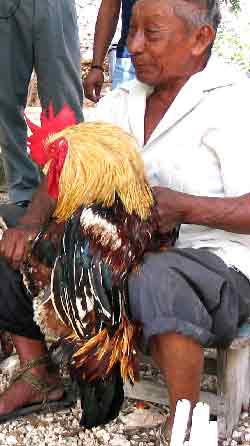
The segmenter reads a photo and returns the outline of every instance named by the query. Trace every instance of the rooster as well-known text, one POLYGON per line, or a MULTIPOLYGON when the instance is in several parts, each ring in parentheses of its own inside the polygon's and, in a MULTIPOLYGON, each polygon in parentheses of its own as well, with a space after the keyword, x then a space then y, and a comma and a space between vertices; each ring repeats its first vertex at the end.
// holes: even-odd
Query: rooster
POLYGON ((128 380, 133 384, 138 378, 136 341, 141 329, 139 325, 131 321, 129 313, 127 282, 129 272, 140 267, 145 252, 174 245, 179 231, 174 230, 163 238, 159 236, 154 198, 144 172, 144 165, 134 138, 116 126, 102 122, 76 124, 72 111, 66 105, 56 117, 51 105, 47 116, 42 112, 40 128, 27 120, 32 133, 28 140, 31 157, 41 166, 48 177, 48 188, 50 195, 58 200, 52 222, 34 240, 30 254, 23 267, 24 282, 28 291, 33 296, 35 320, 44 334, 57 339, 56 344, 67 359, 71 375, 76 379, 80 387, 82 410, 81 424, 88 428, 106 423, 117 416, 123 400, 123 381, 128 380))

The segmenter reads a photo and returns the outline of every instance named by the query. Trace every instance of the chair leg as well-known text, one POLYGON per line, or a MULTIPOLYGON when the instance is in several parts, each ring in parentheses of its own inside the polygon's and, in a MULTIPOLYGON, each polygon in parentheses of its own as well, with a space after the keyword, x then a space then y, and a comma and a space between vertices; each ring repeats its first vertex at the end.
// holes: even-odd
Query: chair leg
POLYGON ((229 438, 235 425, 238 423, 242 408, 248 406, 250 391, 249 366, 250 351, 248 345, 246 347, 234 350, 232 349, 222 350, 218 350, 217 366, 218 388, 218 399, 219 403, 218 414, 218 420, 219 438, 229 438))

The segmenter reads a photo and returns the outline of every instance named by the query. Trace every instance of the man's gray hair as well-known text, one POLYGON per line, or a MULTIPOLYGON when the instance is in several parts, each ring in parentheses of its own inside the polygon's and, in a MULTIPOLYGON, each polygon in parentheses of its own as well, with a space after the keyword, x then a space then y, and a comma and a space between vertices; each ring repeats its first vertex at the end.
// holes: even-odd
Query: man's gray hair
POLYGON ((200 26, 208 24, 213 27, 216 32, 221 20, 220 4, 218 0, 174 0, 173 5, 176 15, 180 17, 186 21, 188 25, 193 27, 200 26))

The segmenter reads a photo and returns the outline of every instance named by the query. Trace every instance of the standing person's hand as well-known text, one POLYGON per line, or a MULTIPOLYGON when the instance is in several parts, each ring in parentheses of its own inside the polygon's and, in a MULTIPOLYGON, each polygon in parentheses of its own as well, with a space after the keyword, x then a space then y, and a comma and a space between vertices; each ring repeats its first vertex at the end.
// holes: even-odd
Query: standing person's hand
POLYGON ((104 81, 104 75, 101 69, 95 68, 91 68, 91 69, 87 75, 83 82, 84 93, 86 98, 96 103, 98 102, 101 96, 101 91, 104 81))
POLYGON ((40 226, 32 225, 21 225, 14 228, 10 228, 5 230, 0 241, 0 255, 3 256, 14 269, 19 269, 22 264, 26 258, 31 246, 32 242, 40 231, 40 226))

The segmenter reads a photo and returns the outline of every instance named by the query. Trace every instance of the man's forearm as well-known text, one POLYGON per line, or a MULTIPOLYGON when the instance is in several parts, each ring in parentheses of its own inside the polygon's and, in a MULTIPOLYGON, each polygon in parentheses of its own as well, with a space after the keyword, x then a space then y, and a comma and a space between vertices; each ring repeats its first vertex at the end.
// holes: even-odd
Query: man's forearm
POLYGON ((44 176, 41 183, 34 196, 30 204, 27 209, 26 213, 18 220, 18 225, 31 226, 42 226, 47 223, 53 214, 56 207, 56 202, 48 193, 47 176, 44 176))
POLYGON ((250 193, 239 197, 226 198, 200 197, 186 194, 182 194, 183 223, 202 225, 236 233, 250 234, 250 193))
POLYGON ((95 29, 94 43, 93 50, 93 59, 92 63, 95 65, 103 65, 104 60, 113 37, 115 33, 119 17, 120 10, 121 4, 121 0, 103 0, 99 9, 95 29))

